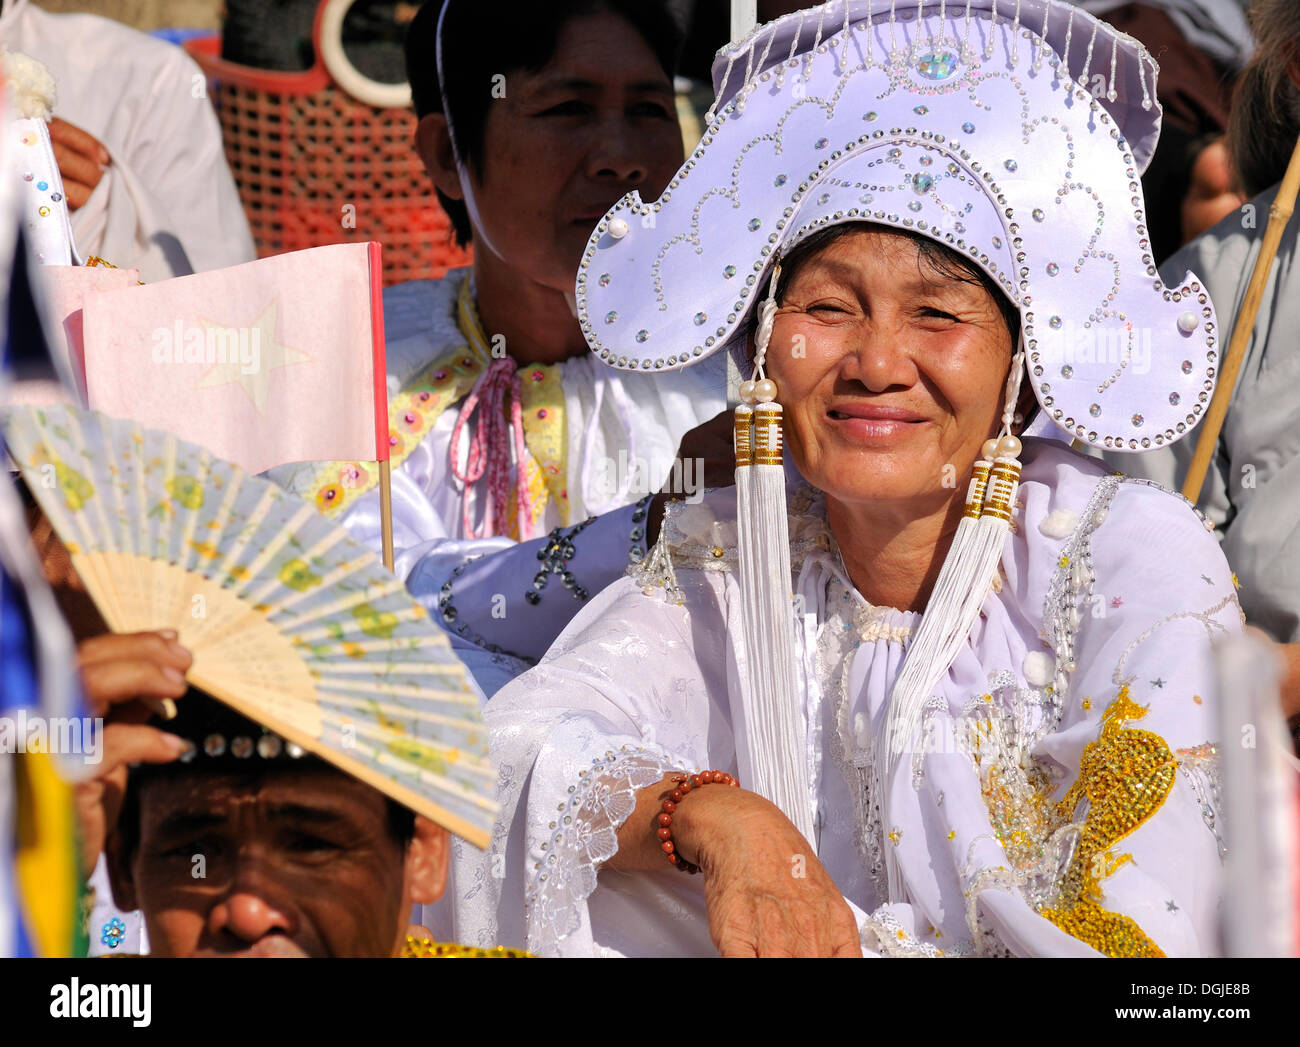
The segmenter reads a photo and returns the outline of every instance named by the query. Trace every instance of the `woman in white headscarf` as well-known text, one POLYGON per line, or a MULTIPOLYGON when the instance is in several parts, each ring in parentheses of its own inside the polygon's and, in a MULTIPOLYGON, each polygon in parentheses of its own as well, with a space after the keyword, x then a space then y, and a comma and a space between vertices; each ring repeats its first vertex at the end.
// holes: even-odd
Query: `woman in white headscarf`
POLYGON ((850 6, 838 2, 784 18, 718 59, 719 119, 658 203, 624 200, 592 234, 583 267, 612 274, 608 288, 579 278, 579 306, 593 350, 614 367, 679 367, 725 345, 755 368, 737 419, 737 487, 670 510, 645 568, 596 597, 535 668, 486 705, 505 816, 477 880, 461 879, 458 934, 525 940, 535 952, 566 955, 795 954, 1195 955, 1215 952, 1220 854, 1213 643, 1242 629, 1228 565, 1195 509, 1165 490, 1110 474, 1053 437, 1137 452, 1178 439, 1200 420, 1218 361, 1213 308, 1193 273, 1168 286, 1155 280, 1137 177, 1155 142, 1154 63, 1138 45, 1076 10, 1049 2, 850 6), (647 207, 658 214, 653 232, 611 239, 610 227, 647 207), (1101 98, 1082 90, 1093 69, 1105 74, 1101 98), (795 471, 781 478, 782 423, 795 471))

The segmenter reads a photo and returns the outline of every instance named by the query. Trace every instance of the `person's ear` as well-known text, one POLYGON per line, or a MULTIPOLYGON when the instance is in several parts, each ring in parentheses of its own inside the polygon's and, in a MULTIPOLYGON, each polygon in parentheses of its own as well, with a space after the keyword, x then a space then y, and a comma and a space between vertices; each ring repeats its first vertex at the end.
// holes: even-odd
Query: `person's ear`
POLYGON ((1012 433, 1018 436, 1027 428, 1035 410, 1039 409, 1033 385, 1028 375, 1022 377, 1015 409, 1015 416, 1022 420, 1018 423, 1013 422, 1012 433))
POLYGON ((136 891, 130 864, 130 856, 126 853, 124 843, 119 833, 114 830, 109 832, 105 842, 105 862, 114 904, 121 912, 132 912, 139 908, 136 891))
POLYGON ((414 834, 407 848, 405 863, 405 875, 411 902, 422 904, 434 904, 442 895, 446 887, 450 850, 450 837, 447 831, 422 815, 415 818, 414 834))
POLYGON ((456 163, 448 123, 444 113, 430 113, 420 119, 415 132, 415 148, 436 188, 450 199, 461 200, 464 196, 456 163))

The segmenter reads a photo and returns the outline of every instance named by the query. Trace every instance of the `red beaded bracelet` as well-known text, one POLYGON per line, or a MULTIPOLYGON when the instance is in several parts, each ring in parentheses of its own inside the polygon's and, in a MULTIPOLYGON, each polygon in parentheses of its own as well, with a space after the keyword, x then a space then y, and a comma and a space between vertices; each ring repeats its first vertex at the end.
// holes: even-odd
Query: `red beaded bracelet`
POLYGON ((739 788, 739 781, 729 774, 716 770, 707 770, 688 775, 678 775, 672 778, 675 786, 662 802, 661 812, 657 817, 657 835, 669 862, 680 870, 693 874, 700 873, 700 867, 688 861, 677 853, 671 833, 672 816, 677 806, 691 790, 709 784, 722 784, 739 788))

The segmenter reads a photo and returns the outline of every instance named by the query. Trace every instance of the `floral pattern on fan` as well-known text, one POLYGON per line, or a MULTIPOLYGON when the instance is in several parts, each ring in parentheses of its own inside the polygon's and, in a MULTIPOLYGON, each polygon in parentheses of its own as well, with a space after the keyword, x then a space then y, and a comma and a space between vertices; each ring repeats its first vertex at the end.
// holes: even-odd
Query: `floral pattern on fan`
POLYGON ((9 450, 73 559, 73 563, 109 627, 118 632, 173 628, 194 655, 191 683, 481 847, 495 818, 494 782, 476 691, 441 631, 377 558, 309 504, 173 435, 70 406, 16 408, 3 421, 9 450))

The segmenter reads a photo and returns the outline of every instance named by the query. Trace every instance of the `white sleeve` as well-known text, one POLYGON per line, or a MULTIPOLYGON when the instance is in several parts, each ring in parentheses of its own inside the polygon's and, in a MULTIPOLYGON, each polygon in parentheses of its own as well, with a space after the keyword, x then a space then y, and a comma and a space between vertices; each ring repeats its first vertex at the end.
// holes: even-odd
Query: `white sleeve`
MULTIPOLYGON (((164 60, 141 74, 151 76, 148 92, 135 91, 120 99, 120 105, 139 107, 138 118, 131 123, 126 142, 109 146, 112 160, 88 202, 71 215, 79 253, 101 255, 118 267, 138 267, 145 283, 225 267, 253 260, 256 255, 246 216, 224 154, 221 131, 199 67, 177 47, 167 51, 151 47, 142 53, 152 60, 162 53, 164 60)), ((104 129, 87 126, 88 133, 102 135, 104 129)))
POLYGON ((719 736, 718 724, 725 724, 725 628, 721 610, 721 575, 699 585, 690 610, 643 593, 635 580, 624 578, 593 599, 563 633, 541 664, 502 690, 485 707, 503 814, 487 862, 497 853, 505 855, 504 877, 494 882, 500 902, 500 940, 524 939, 535 954, 591 954, 593 939, 587 904, 601 867, 617 852, 617 832, 634 808, 636 792, 674 770, 695 770, 717 760, 731 735, 719 736))

